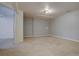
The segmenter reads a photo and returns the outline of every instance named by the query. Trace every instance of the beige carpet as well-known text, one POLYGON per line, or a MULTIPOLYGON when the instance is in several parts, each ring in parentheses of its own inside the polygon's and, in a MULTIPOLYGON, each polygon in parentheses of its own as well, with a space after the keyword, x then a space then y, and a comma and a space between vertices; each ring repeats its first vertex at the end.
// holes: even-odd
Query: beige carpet
POLYGON ((0 50, 0 55, 10 55, 17 56, 15 55, 22 56, 20 55, 25 56, 79 56, 79 42, 76 42, 68 40, 63 39, 59 39, 52 37, 40 37, 36 38, 25 38, 23 43, 18 44, 16 47, 17 48, 9 49, 0 50))

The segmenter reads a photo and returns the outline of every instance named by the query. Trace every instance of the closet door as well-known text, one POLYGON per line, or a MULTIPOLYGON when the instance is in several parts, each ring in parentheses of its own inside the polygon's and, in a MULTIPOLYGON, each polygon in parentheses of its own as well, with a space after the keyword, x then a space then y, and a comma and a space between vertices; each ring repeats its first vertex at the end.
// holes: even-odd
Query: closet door
POLYGON ((33 36, 36 37, 44 36, 48 36, 48 20, 40 19, 33 19, 33 36))
POLYGON ((32 37, 32 26, 33 22, 32 24, 32 19, 25 19, 24 22, 24 37, 32 37))

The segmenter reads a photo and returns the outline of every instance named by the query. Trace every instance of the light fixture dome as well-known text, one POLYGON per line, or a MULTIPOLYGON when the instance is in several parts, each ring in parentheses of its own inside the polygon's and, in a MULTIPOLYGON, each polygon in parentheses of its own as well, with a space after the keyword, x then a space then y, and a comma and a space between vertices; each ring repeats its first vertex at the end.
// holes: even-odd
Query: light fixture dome
POLYGON ((47 15, 52 13, 52 11, 49 7, 48 9, 48 6, 46 7, 42 10, 41 11, 42 16, 43 15, 47 15))

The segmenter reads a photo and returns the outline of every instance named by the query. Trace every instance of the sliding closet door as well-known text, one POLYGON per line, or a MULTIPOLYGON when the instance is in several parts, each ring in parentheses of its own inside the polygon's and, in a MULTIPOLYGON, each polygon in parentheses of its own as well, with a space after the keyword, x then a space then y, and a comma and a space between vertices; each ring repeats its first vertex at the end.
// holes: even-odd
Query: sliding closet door
POLYGON ((48 20, 42 19, 33 19, 33 36, 37 37, 44 36, 48 36, 48 20))

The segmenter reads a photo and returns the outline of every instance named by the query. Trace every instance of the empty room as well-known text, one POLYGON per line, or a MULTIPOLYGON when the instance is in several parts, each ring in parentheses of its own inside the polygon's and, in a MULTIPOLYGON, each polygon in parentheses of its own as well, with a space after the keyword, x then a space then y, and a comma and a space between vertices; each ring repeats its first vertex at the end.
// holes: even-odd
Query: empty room
POLYGON ((79 56, 79 2, 0 2, 0 56, 79 56))

